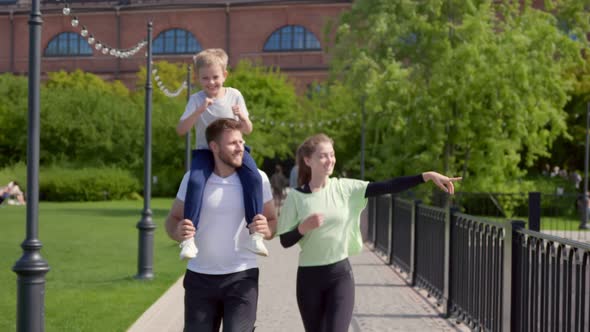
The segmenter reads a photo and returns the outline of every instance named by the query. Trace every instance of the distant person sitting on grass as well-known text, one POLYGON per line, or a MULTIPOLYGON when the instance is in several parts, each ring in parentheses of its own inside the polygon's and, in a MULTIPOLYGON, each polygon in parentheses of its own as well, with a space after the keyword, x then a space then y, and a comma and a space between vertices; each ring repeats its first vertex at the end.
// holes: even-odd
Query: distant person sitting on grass
POLYGON ((24 198, 24 194, 19 187, 18 182, 14 181, 10 181, 7 186, 0 188, 0 202, 1 204, 4 200, 8 200, 8 204, 13 205, 25 205, 26 203, 24 198))

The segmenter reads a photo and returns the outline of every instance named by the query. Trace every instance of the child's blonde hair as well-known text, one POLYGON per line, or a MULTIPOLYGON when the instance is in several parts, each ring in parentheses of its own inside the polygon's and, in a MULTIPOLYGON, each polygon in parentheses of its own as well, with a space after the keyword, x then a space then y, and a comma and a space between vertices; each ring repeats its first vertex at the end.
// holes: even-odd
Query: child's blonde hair
POLYGON ((201 68, 208 67, 214 65, 219 65, 223 71, 227 71, 228 60, 228 56, 226 52, 222 49, 218 48, 213 48, 209 49, 205 49, 194 56, 194 60, 195 70, 198 72, 201 68))

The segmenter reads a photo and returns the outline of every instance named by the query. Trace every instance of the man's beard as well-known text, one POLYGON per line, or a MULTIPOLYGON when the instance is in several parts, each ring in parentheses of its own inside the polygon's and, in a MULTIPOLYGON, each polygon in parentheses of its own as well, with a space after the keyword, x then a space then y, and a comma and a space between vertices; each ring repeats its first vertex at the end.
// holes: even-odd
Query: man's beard
POLYGON ((235 161, 229 153, 221 152, 219 155, 219 159, 225 164, 230 167, 237 168, 242 166, 243 158, 243 154, 239 159, 238 161, 235 161))

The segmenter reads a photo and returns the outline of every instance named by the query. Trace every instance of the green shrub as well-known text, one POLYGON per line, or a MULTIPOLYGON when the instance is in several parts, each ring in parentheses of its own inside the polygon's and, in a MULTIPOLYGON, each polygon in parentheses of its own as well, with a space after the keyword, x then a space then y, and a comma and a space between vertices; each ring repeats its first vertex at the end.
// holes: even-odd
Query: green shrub
POLYGON ((41 171, 39 189, 41 200, 50 201, 96 201, 126 199, 132 198, 140 189, 139 181, 128 172, 117 168, 94 168, 72 169, 62 168, 54 166, 41 171))

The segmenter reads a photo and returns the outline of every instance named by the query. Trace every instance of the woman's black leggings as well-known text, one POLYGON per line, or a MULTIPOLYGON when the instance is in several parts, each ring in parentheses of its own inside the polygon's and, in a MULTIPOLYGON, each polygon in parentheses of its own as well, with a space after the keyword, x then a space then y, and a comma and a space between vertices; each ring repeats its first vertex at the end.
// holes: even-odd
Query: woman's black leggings
POLYGON ((353 273, 348 258, 339 262, 330 265, 307 267, 299 267, 297 274, 297 297, 299 309, 306 332, 337 332, 348 331, 352 316, 354 306, 355 290, 353 273))

